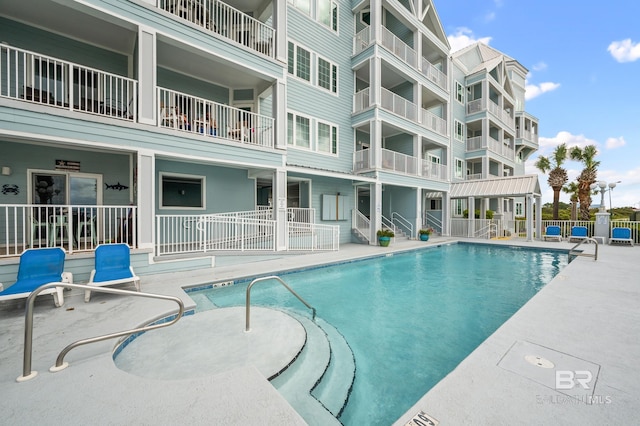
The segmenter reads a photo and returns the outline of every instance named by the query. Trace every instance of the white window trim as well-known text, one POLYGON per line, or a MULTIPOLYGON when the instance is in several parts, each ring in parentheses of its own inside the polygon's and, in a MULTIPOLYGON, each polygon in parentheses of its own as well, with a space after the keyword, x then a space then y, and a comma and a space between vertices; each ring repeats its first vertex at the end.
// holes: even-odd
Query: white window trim
MULTIPOLYGON (((315 84, 318 88, 327 92, 335 96, 339 96, 339 67, 336 63, 325 57, 319 54, 315 54, 315 65, 316 63, 315 69, 316 73, 315 84), (323 87, 319 84, 319 58, 329 63, 331 68, 335 66, 336 68, 336 90, 334 93, 331 88, 327 89, 323 87)), ((331 80, 333 75, 330 75, 331 80)))
POLYGON ((465 174, 464 176, 465 170, 465 160, 461 158, 455 157, 454 160, 454 178, 464 180, 465 178, 465 174), (460 164, 460 174, 459 177, 457 173, 458 171, 458 164, 460 164))
MULTIPOLYGON (((340 26, 338 22, 336 31, 331 25, 327 26, 319 20, 317 10, 318 8, 316 0, 311 0, 310 4, 310 8, 309 15, 295 5, 293 0, 287 0, 287 6, 289 6, 298 13, 307 18, 313 21, 321 27, 327 30, 334 35, 339 36, 340 26)), ((340 6, 338 2, 334 0, 331 0, 331 3, 336 5, 337 9, 337 16, 339 19, 340 10, 340 6)))
MULTIPOLYGON (((327 121, 317 119, 314 126, 315 130, 315 151, 321 154, 334 157, 338 156, 339 152, 339 132, 340 134, 339 127, 337 125, 327 121), (329 152, 325 151, 320 151, 318 147, 318 125, 320 124, 328 125, 330 128, 330 132, 334 127, 336 130, 336 152, 334 153, 330 151, 329 152)), ((332 144, 332 140, 330 140, 330 144, 332 144)), ((330 137, 331 139, 331 134, 330 137)))
POLYGON ((293 57, 293 74, 289 73, 287 68, 287 75, 307 84, 314 86, 314 81, 316 72, 314 72, 314 60, 315 52, 305 46, 298 43, 292 40, 287 40, 287 54, 288 52, 288 45, 289 43, 293 44, 294 48, 293 57), (309 52, 310 61, 309 65, 310 67, 309 74, 310 78, 311 79, 307 80, 297 75, 297 70, 297 52, 298 48, 300 48, 308 52, 309 52))
POLYGON ((199 211, 206 210, 206 176, 202 175, 195 175, 178 173, 170 172, 159 172, 159 191, 158 198, 159 202, 158 207, 159 210, 197 210, 199 211), (202 195, 202 207, 193 207, 171 206, 164 206, 163 201, 163 180, 165 177, 169 177, 189 179, 197 179, 201 181, 202 195))
POLYGON ((462 122, 456 119, 454 119, 454 132, 453 130, 454 135, 454 139, 461 142, 465 142, 465 124, 462 122), (461 135, 457 133, 458 124, 460 124, 461 131, 461 135))
POLYGON ((458 81, 456 79, 454 87, 454 97, 456 101, 462 105, 464 105, 465 97, 465 86, 458 81), (462 91, 462 100, 458 100, 458 85, 461 87, 462 91))
POLYGON ((320 90, 325 93, 338 97, 340 90, 340 81, 339 68, 338 64, 323 56, 318 54, 317 52, 291 39, 287 39, 287 58, 288 56, 288 44, 291 43, 294 47, 294 61, 293 66, 294 74, 289 73, 287 63, 287 72, 286 74, 288 78, 292 78, 296 80, 320 90), (336 91, 335 93, 330 90, 323 87, 318 84, 318 66, 319 62, 317 58, 321 58, 336 67, 336 74, 337 78, 336 83, 336 91), (302 78, 297 75, 297 48, 302 48, 310 53, 310 79, 309 81, 302 78))
POLYGON ((432 163, 439 164, 441 164, 441 159, 439 156, 432 154, 428 154, 428 161, 432 163), (433 160, 435 159, 436 161, 433 160))
POLYGON ((297 149, 305 151, 314 151, 314 122, 313 117, 290 110, 287 110, 287 121, 288 119, 288 115, 291 114, 293 115, 293 122, 294 126, 293 133, 293 138, 294 144, 289 145, 287 139, 287 148, 297 149), (296 128, 295 130, 296 122, 296 117, 300 117, 309 120, 309 147, 302 146, 296 145, 296 128))

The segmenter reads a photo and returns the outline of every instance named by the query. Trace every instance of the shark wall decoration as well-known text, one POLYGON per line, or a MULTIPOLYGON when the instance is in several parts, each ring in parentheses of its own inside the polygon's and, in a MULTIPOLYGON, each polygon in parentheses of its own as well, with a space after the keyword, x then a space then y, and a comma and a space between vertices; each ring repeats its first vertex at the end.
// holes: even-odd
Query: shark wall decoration
POLYGON ((128 189, 130 187, 120 184, 119 180, 117 184, 110 185, 106 183, 105 182, 106 189, 111 189, 120 191, 124 189, 128 189))

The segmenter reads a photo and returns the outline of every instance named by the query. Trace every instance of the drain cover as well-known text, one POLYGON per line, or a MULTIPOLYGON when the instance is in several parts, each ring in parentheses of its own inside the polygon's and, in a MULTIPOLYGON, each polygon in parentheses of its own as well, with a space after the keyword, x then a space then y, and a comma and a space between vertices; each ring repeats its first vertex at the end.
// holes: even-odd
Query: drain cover
POLYGON ((554 363, 547 359, 539 356, 533 355, 528 355, 524 357, 526 361, 533 365, 543 368, 547 368, 548 369, 554 368, 554 363))

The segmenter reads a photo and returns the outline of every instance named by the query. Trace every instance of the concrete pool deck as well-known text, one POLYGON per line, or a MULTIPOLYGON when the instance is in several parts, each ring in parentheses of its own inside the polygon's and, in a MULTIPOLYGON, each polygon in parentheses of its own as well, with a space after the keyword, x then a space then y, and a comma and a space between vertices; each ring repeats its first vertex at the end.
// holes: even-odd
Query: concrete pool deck
MULTIPOLYGON (((636 360, 640 358, 640 253, 639 247, 601 246, 598 261, 583 256, 575 260, 395 423, 403 426, 416 412, 423 411, 445 424, 633 424, 637 418, 640 375, 636 360), (547 359, 563 370, 560 386, 555 383, 555 375, 523 361, 527 354, 547 359)), ((43 296, 36 302, 32 369, 40 372, 34 379, 20 384, 14 380, 22 373, 22 353, 24 330, 24 310, 15 304, 0 304, 0 392, 3 402, 3 424, 254 424, 297 425, 306 423, 251 363, 212 375, 191 379, 165 381, 134 376, 115 367, 111 356, 116 340, 97 343, 72 350, 65 358, 71 365, 57 374, 47 371, 63 347, 75 340, 137 326, 166 315, 176 305, 169 302, 96 293, 86 305, 80 292, 71 291, 65 298, 65 307, 56 310, 50 296, 43 296)), ((181 288, 204 283, 269 273, 423 247, 426 243, 418 241, 397 241, 388 248, 347 244, 338 252, 299 255, 243 256, 219 256, 215 268, 189 273, 142 276, 142 291, 180 296, 189 309, 195 304, 181 288)), ((487 243, 568 249, 575 244, 564 243, 524 242, 512 240, 487 243)), ((432 238, 428 246, 454 240, 446 238, 432 238)), ((584 245, 586 251, 593 251, 593 246, 584 245)))

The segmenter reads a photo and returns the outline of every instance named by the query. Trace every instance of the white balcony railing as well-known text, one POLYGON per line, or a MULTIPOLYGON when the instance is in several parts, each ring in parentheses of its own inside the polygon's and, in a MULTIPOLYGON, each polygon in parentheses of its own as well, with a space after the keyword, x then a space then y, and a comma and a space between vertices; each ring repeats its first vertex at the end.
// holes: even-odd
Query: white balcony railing
POLYGON ((270 148, 274 148, 274 119, 269 117, 250 112, 219 103, 163 88, 158 88, 158 126, 175 129, 186 132, 197 133, 213 137, 218 137, 241 142, 246 144, 270 148))
POLYGON ((441 135, 446 136, 448 135, 448 130, 447 121, 442 118, 437 116, 431 112, 426 110, 422 109, 422 121, 423 126, 441 135))
POLYGON ((332 225, 325 225, 309 223, 287 222, 288 248, 289 251, 335 251, 339 249, 339 227, 332 225))
POLYGON ((37 53, 0 44, 0 96, 41 104, 57 108, 132 121, 136 121, 137 95, 137 81, 132 79, 37 53))
POLYGON ((413 49, 390 31, 386 27, 382 26, 381 29, 381 44, 397 57, 407 64, 415 69, 417 65, 416 59, 417 55, 414 49, 413 49))
POLYGON ((38 247, 60 247, 70 252, 94 250, 99 243, 124 242, 135 248, 137 244, 136 219, 138 209, 134 206, 55 205, 29 204, 0 205, 0 257, 15 256, 21 254, 24 249, 38 247))
POLYGON ((432 81, 441 88, 448 92, 449 90, 447 82, 447 78, 445 74, 437 68, 426 59, 422 57, 422 72, 428 79, 432 81))
POLYGON ((161 9, 232 41, 269 57, 274 57, 273 44, 275 40, 275 29, 264 23, 219 0, 156 0, 156 7, 161 9))
POLYGON ((417 165, 418 163, 418 158, 386 149, 382 149, 382 168, 388 170, 400 173, 418 176, 418 171, 417 165))
POLYGON ((355 114, 362 111, 370 106, 370 88, 366 88, 354 94, 354 103, 353 110, 355 114))
POLYGON ((355 35, 354 40, 354 45, 353 47, 354 55, 356 55, 364 50, 371 44, 370 33, 370 27, 368 26, 362 30, 355 35))
POLYGON ((417 105, 410 101, 384 88, 381 88, 381 107, 405 118, 415 122, 417 121, 417 105))
POLYGON ((507 141, 509 141, 509 146, 503 142, 498 141, 490 137, 486 138, 482 136, 478 136, 476 137, 468 138, 466 144, 466 150, 467 152, 484 149, 488 149, 490 151, 507 158, 513 160, 515 156, 515 151, 510 145, 511 141, 508 138, 507 141))
POLYGON ((446 165, 435 163, 428 159, 426 160, 422 160, 422 176, 431 179, 444 181, 448 181, 448 169, 446 165))
POLYGON ((370 163, 370 152, 367 148, 363 150, 358 150, 353 153, 354 162, 353 165, 353 170, 357 172, 357 171, 366 170, 371 168, 370 163))

